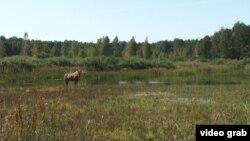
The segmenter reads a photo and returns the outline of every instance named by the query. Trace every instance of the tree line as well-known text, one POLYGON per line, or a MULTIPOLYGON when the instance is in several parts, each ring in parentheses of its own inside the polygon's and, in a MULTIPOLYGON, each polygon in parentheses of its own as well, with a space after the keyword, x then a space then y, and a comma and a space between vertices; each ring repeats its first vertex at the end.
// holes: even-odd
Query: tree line
POLYGON ((0 58, 8 56, 20 55, 25 56, 32 56, 38 58, 60 57, 61 56, 72 58, 81 58, 101 56, 107 56, 127 58, 136 57, 146 59, 157 59, 166 58, 176 60, 208 59, 217 58, 223 58, 240 59, 250 57, 250 25, 247 25, 241 22, 236 22, 232 28, 233 29, 226 28, 222 28, 217 32, 210 36, 206 36, 201 39, 185 40, 176 38, 172 41, 164 40, 153 43, 149 43, 147 37, 144 42, 136 42, 134 36, 128 41, 120 41, 116 36, 112 41, 108 36, 104 36, 98 39, 96 43, 88 42, 71 41, 67 40, 63 41, 52 41, 30 40, 28 38, 28 33, 25 33, 23 38, 19 38, 15 37, 5 38, 4 36, 0 36, 0 58))

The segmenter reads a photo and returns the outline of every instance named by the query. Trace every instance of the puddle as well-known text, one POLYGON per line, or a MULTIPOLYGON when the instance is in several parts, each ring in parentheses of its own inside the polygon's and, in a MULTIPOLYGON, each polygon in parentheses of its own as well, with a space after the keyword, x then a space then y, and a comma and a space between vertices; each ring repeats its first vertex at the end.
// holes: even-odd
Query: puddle
POLYGON ((147 84, 170 84, 170 83, 166 81, 161 81, 151 80, 147 82, 149 83, 147 84))
POLYGON ((170 82, 164 81, 151 80, 147 81, 130 81, 120 80, 119 79, 118 84, 122 85, 123 84, 153 84, 151 85, 158 84, 170 84, 170 82))
POLYGON ((202 98, 203 97, 199 98, 191 97, 177 96, 176 94, 165 92, 140 92, 138 93, 137 93, 133 95, 130 96, 133 97, 155 97, 160 96, 164 99, 171 101, 178 102, 190 102, 192 101, 202 103, 214 103, 214 101, 212 99, 202 98))
POLYGON ((118 81, 118 84, 122 85, 123 84, 128 84, 128 81, 118 81))

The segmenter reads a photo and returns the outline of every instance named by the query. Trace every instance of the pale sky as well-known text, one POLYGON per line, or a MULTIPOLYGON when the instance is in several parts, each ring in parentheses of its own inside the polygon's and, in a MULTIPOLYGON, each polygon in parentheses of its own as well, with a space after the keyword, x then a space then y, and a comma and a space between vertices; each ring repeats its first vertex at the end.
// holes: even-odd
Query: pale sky
POLYGON ((115 36, 118 36, 119 40, 129 41, 133 35, 136 41, 140 42, 145 40, 147 36, 150 43, 162 40, 173 40, 174 38, 193 39, 201 38, 207 35, 211 35, 222 27, 231 28, 238 21, 243 22, 248 25, 250 24, 250 0, 0 0, 0 34, 8 38, 12 36, 22 37, 27 31, 30 39, 48 40, 53 41, 75 40, 85 42, 96 42, 98 38, 108 35, 112 41, 115 36))

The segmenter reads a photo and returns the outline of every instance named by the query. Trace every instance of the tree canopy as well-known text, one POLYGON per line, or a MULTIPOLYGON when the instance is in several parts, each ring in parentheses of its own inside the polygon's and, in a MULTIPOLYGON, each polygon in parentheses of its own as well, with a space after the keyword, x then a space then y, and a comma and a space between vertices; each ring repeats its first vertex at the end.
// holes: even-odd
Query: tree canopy
POLYGON ((62 41, 52 41, 30 40, 28 38, 28 34, 29 33, 25 32, 23 38, 19 38, 15 37, 5 38, 4 36, 0 36, 0 58, 7 56, 19 55, 36 57, 38 58, 57 57, 61 56, 74 58, 77 57, 81 57, 110 56, 128 58, 133 57, 137 57, 145 59, 156 58, 167 58, 175 60, 182 60, 200 58, 210 59, 211 58, 227 58, 238 59, 250 57, 250 25, 247 25, 241 22, 236 22, 232 28, 233 29, 222 28, 211 36, 206 36, 203 38, 198 40, 196 39, 191 40, 175 39, 173 41, 165 40, 152 43, 148 43, 148 39, 147 37, 143 43, 137 42, 133 36, 129 41, 119 41, 117 35, 112 41, 108 36, 104 36, 98 39, 96 43, 89 42, 69 41, 68 40, 62 41))

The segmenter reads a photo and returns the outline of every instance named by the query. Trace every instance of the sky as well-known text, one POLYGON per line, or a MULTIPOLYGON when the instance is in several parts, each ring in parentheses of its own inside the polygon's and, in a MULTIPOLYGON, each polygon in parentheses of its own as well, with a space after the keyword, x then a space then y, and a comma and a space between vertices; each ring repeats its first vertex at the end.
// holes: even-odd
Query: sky
POLYGON ((143 42, 148 37, 149 42, 154 42, 162 40, 172 40, 176 38, 187 39, 200 39, 207 35, 213 35, 214 32, 219 31, 222 27, 227 28, 231 28, 238 21, 243 22, 248 25, 250 24, 250 0, 0 0, 0 34, 8 38, 13 36, 22 37, 26 31, 29 35, 29 39, 54 41, 75 40, 83 42, 96 42, 98 38, 105 36, 109 36, 111 42, 116 35, 120 41, 129 41, 133 36, 137 42, 143 42))

